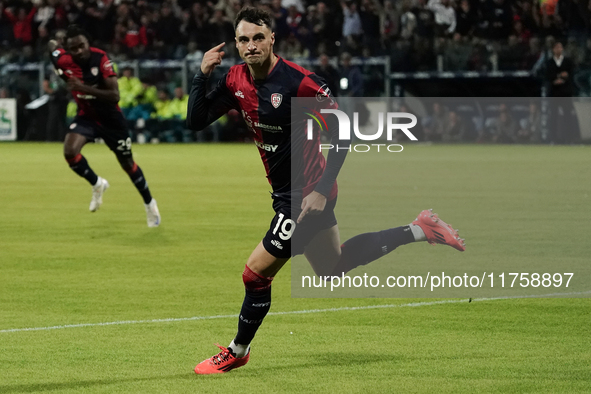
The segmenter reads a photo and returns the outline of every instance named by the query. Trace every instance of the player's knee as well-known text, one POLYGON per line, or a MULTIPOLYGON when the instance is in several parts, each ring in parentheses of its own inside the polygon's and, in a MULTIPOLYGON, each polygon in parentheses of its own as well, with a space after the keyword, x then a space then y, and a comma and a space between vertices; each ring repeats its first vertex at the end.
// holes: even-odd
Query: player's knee
POLYGON ((253 271, 246 265, 242 275, 243 280, 246 290, 255 291, 264 291, 270 288, 273 277, 265 277, 253 271))
POLYGON ((126 158, 121 158, 120 157, 119 162, 123 170, 125 171, 129 174, 134 173, 137 169, 137 165, 132 159, 126 158))
POLYGON ((82 155, 78 152, 64 152, 64 157, 66 161, 69 165, 72 165, 77 163, 82 159, 82 155))
POLYGON ((69 162, 73 160, 77 157, 80 152, 79 149, 74 148, 76 147, 65 146, 64 149, 64 158, 69 162))

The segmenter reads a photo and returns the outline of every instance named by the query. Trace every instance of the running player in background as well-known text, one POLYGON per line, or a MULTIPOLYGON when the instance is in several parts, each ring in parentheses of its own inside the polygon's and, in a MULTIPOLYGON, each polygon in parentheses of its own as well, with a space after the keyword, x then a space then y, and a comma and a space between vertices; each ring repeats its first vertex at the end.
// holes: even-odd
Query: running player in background
MULTIPOLYGON (((201 130, 232 108, 241 112, 258 148, 272 188, 273 208, 276 213, 265 236, 252 253, 247 261, 243 274, 245 297, 239 317, 237 335, 227 348, 220 346, 221 352, 197 365, 194 371, 198 374, 224 373, 246 364, 250 356, 250 343, 270 308, 271 300, 271 281, 292 255, 304 254, 316 273, 321 276, 337 276, 382 257, 399 246, 417 241, 445 244, 461 251, 465 250, 464 242, 453 229, 429 210, 422 211, 412 224, 372 233, 361 234, 341 244, 334 208, 338 192, 336 182, 337 175, 344 161, 348 149, 331 150, 326 160, 317 148, 321 138, 317 132, 313 142, 304 141, 305 122, 291 121, 291 97, 314 97, 326 108, 337 109, 337 103, 332 99, 324 81, 312 72, 273 54, 274 34, 271 30, 271 16, 264 11, 247 6, 238 13, 235 23, 237 49, 245 63, 232 67, 212 91, 206 94, 207 80, 214 68, 222 62, 224 42, 204 54, 200 70, 194 78, 189 100, 187 121, 190 128, 201 130), (298 166, 292 181, 292 165, 298 166)), ((338 125, 328 126, 332 136, 331 144, 343 146, 344 142, 338 140, 338 125)))
POLYGON ((117 76, 105 52, 99 49, 90 47, 86 33, 75 25, 68 27, 64 43, 65 49, 60 47, 56 41, 50 41, 51 60, 59 76, 65 81, 77 104, 78 110, 64 141, 64 156, 71 169, 90 183, 93 191, 89 209, 93 213, 101 206, 104 192, 110 187, 107 180, 97 175, 90 167, 86 159, 80 152, 86 143, 100 137, 115 154, 121 166, 127 173, 144 200, 148 227, 158 227, 161 220, 156 200, 152 198, 147 182, 141 169, 133 159, 130 138, 124 117, 118 105, 119 95, 117 76))

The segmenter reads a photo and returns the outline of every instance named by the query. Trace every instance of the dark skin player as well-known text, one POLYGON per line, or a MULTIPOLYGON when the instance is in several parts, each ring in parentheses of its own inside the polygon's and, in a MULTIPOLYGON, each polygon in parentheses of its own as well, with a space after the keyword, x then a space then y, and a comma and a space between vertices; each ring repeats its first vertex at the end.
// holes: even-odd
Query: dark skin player
MULTIPOLYGON (((79 92, 93 96, 100 100, 110 102, 117 104, 120 98, 117 79, 116 75, 105 79, 105 86, 101 88, 86 85, 79 79, 75 77, 67 77, 67 88, 72 92, 79 92)), ((77 64, 84 65, 89 61, 91 55, 89 41, 83 34, 66 39, 65 48, 77 64)), ((85 136, 70 131, 65 137, 64 146, 64 155, 66 160, 75 158, 81 151, 83 147, 88 141, 85 136)), ((132 169, 134 162, 132 158, 117 157, 121 166, 126 172, 132 169)))

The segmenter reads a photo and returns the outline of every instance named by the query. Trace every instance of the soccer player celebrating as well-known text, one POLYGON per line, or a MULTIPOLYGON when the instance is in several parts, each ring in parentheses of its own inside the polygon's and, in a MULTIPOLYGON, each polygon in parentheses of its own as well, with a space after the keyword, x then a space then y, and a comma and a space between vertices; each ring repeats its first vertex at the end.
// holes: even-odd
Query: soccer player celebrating
MULTIPOLYGON (((224 42, 204 53, 200 71, 194 78, 190 95, 187 121, 190 128, 201 130, 232 108, 241 112, 252 134, 264 165, 273 191, 273 207, 276 213, 264 238, 256 247, 248 259, 242 276, 246 291, 239 317, 237 334, 227 348, 220 346, 221 352, 197 365, 194 371, 198 374, 224 373, 246 364, 250 356, 250 343, 270 308, 272 280, 290 257, 303 253, 318 275, 338 275, 377 259, 402 245, 417 241, 450 245, 460 251, 466 250, 464 242, 453 228, 445 223, 429 210, 424 211, 409 225, 356 236, 341 245, 334 209, 337 195, 336 177, 344 161, 347 149, 331 150, 326 160, 318 150, 302 138, 291 138, 305 135, 305 128, 291 119, 291 97, 316 97, 318 102, 330 108, 338 108, 324 82, 312 72, 273 54, 274 34, 271 30, 271 17, 267 12, 247 6, 239 12, 234 23, 238 51, 245 63, 232 67, 211 92, 206 93, 207 79, 222 60, 224 42), (292 166, 299 166, 294 171, 295 176, 292 181, 292 166)), ((332 127, 327 128, 332 131, 332 145, 338 145, 338 126, 332 127)))
POLYGON ((100 136, 115 154, 121 166, 127 173, 144 200, 148 227, 158 227, 161 220, 156 200, 152 198, 147 182, 141 169, 135 162, 132 155, 131 142, 124 117, 117 103, 120 97, 118 87, 117 76, 109 59, 104 51, 89 46, 88 39, 84 31, 75 25, 68 27, 65 39, 65 49, 58 46, 57 41, 50 41, 51 59, 58 75, 65 80, 78 106, 77 114, 65 138, 64 147, 64 156, 71 169, 90 183, 93 191, 89 209, 93 213, 101 206, 104 192, 110 187, 107 180, 97 175, 90 167, 85 157, 81 154, 81 150, 86 143, 100 136))

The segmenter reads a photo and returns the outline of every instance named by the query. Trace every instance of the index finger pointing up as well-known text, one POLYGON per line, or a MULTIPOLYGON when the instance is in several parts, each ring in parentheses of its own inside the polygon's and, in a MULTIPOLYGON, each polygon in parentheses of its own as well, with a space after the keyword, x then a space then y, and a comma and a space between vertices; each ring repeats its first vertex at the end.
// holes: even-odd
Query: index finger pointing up
POLYGON ((225 42, 223 42, 214 47, 209 50, 208 52, 219 52, 219 51, 225 44, 225 42))

